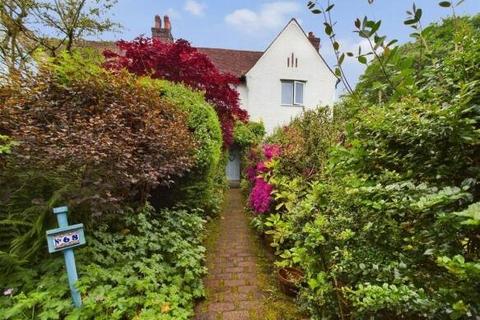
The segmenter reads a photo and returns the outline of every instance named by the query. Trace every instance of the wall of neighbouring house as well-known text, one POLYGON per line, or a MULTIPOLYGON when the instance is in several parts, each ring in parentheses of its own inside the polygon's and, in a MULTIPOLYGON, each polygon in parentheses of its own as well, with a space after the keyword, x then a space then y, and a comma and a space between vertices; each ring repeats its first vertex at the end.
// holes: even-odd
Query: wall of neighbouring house
POLYGON ((250 113, 250 119, 256 121, 260 120, 264 122, 267 133, 272 133, 276 127, 286 124, 294 117, 301 113, 303 108, 298 106, 281 106, 281 79, 306 81, 304 92, 304 109, 309 109, 327 105, 332 106, 335 98, 335 78, 328 69, 316 50, 311 44, 296 22, 292 21, 278 37, 257 63, 246 75, 246 85, 242 84, 237 87, 240 94, 242 105, 250 113), (292 57, 292 52, 294 56, 293 68, 290 60, 290 68, 287 64, 287 59, 292 57), (295 58, 298 62, 295 68, 295 58))

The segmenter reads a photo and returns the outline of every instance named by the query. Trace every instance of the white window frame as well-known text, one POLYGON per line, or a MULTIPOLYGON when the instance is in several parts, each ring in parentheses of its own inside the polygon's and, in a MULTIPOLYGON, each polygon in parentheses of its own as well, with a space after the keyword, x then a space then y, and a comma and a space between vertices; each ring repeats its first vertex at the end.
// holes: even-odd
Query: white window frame
MULTIPOLYGON (((281 105, 281 106, 298 107, 303 107, 304 105, 305 93, 306 81, 299 80, 281 79, 281 83, 285 82, 289 82, 293 84, 292 88, 293 92, 292 98, 294 99, 288 104, 284 104, 282 100, 281 105), (296 88, 297 84, 301 84, 303 88, 303 99, 302 103, 296 103, 296 97, 297 99, 296 92, 297 91, 296 88)), ((282 97, 282 92, 281 95, 282 97)))

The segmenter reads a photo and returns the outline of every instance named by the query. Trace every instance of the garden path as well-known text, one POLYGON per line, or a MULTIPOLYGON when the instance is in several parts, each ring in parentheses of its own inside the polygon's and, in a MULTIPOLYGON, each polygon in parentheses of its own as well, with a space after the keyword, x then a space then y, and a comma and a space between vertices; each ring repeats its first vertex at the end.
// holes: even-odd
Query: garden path
POLYGON ((207 245, 207 259, 208 275, 204 281, 207 293, 207 298, 196 307, 196 320, 211 320, 288 319, 300 319, 297 314, 291 317, 285 318, 285 315, 296 309, 291 299, 281 296, 277 290, 271 286, 272 280, 271 270, 266 270, 265 265, 271 266, 271 261, 265 264, 265 253, 254 232, 249 226, 248 218, 243 211, 243 203, 240 189, 231 189, 228 193, 225 207, 218 220, 210 231, 207 245), (290 310, 284 313, 285 308, 290 310), (276 313, 282 313, 281 317, 276 313))

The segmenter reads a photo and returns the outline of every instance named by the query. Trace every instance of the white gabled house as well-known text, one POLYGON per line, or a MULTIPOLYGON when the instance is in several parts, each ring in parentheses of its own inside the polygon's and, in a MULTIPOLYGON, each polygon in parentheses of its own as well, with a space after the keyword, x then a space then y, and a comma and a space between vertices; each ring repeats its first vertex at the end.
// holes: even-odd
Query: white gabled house
MULTIPOLYGON (((265 51, 253 51, 211 48, 196 48, 201 52, 207 55, 220 71, 231 73, 239 78, 240 83, 237 87, 241 101, 241 106, 248 111, 251 121, 263 121, 267 133, 271 133, 278 127, 288 124, 290 120, 298 115, 304 110, 333 104, 335 97, 335 88, 336 78, 330 70, 320 53, 320 40, 311 32, 307 35, 295 18, 291 19, 265 51)), ((152 37, 164 41, 173 41, 170 19, 165 15, 163 29, 161 17, 155 16, 155 25, 152 29, 152 37)), ((231 149, 227 172, 228 180, 236 184, 240 179, 240 160, 238 151, 231 149)))

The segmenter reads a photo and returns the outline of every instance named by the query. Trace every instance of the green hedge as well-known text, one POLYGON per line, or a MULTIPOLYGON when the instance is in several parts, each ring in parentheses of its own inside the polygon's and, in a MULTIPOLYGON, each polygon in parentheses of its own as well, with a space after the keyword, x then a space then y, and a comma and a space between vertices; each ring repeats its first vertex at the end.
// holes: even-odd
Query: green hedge
POLYGON ((155 205, 160 207, 173 205, 179 202, 189 207, 202 208, 208 214, 217 213, 223 201, 223 196, 225 169, 222 159, 224 155, 222 149, 223 143, 220 123, 213 107, 205 101, 203 94, 192 90, 180 84, 175 84, 167 81, 144 79, 148 84, 165 99, 187 113, 188 125, 197 143, 197 147, 195 155, 196 165, 192 171, 179 181, 167 188, 160 188, 155 191, 153 196, 155 205))
MULTIPOLYGON (((383 103, 368 102, 363 98, 348 97, 335 107, 335 120, 329 122, 321 112, 307 112, 269 140, 281 145, 282 155, 268 164, 269 171, 262 176, 273 188, 270 213, 253 217, 253 224, 259 231, 270 235, 278 257, 278 267, 295 266, 305 272, 298 301, 311 315, 312 319, 477 319, 480 315, 480 106, 480 74, 477 67, 480 61, 480 40, 478 32, 470 33, 467 29, 460 30, 456 37, 462 36, 461 47, 446 54, 443 49, 431 53, 434 62, 419 69, 417 83, 421 88, 411 88, 409 96, 394 97, 383 103)), ((447 40, 441 46, 451 47, 452 43, 447 40)))

